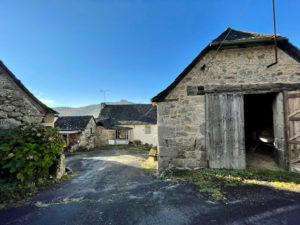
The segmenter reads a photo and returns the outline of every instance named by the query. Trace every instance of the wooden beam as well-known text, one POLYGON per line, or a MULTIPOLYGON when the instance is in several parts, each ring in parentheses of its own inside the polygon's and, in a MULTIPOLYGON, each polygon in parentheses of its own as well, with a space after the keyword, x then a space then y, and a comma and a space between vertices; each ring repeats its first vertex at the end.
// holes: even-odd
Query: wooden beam
POLYGON ((296 98, 300 97, 300 93, 292 93, 294 94, 290 94, 289 93, 288 98, 296 98))
POLYGON ((300 141, 288 141, 289 144, 293 144, 300 145, 300 141))
POLYGON ((289 118, 289 121, 300 121, 300 118, 298 117, 293 117, 289 118))
POLYGON ((189 96, 202 95, 206 93, 230 93, 249 94, 268 93, 285 91, 289 91, 300 90, 300 83, 285 84, 283 83, 275 83, 273 84, 261 84, 229 85, 209 85, 202 87, 204 86, 188 86, 187 89, 187 95, 189 96))

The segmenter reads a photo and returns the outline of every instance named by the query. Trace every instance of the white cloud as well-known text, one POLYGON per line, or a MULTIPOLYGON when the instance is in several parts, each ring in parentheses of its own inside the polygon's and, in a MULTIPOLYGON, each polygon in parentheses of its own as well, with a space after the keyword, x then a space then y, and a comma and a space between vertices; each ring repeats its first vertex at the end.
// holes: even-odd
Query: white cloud
POLYGON ((41 99, 39 100, 45 104, 50 104, 54 103, 54 101, 49 99, 41 99))

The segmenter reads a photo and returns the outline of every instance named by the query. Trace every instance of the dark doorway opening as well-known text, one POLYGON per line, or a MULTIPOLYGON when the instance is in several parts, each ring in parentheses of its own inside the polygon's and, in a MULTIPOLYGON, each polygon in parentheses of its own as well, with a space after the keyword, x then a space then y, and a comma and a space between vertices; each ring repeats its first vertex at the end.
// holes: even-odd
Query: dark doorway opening
POLYGON ((274 145, 274 125, 273 106, 276 99, 276 93, 269 93, 267 94, 253 94, 244 96, 244 104, 245 126, 246 167, 251 168, 274 169, 278 169, 276 162, 276 154, 277 152, 274 145))

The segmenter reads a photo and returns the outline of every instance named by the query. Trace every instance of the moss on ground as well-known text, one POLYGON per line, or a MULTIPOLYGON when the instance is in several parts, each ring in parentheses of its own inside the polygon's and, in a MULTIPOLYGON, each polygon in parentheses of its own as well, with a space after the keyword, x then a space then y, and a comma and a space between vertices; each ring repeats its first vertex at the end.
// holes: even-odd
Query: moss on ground
POLYGON ((241 186, 257 185, 261 185, 271 187, 277 189, 296 192, 300 192, 300 174, 284 171, 276 171, 266 170, 250 169, 241 171, 223 170, 210 169, 204 168, 206 169, 192 170, 172 170, 166 173, 166 178, 170 178, 176 182, 187 182, 192 183, 198 187, 200 192, 206 193, 210 199, 220 201, 226 201, 230 193, 227 192, 230 190, 237 190, 241 188, 241 186))
POLYGON ((48 187, 52 185, 57 184, 65 180, 71 179, 75 176, 73 173, 72 175, 68 175, 64 176, 59 180, 54 178, 46 179, 40 179, 36 182, 24 183, 17 181, 10 180, 4 179, 0 179, 0 209, 1 209, 13 204, 24 201, 26 198, 32 195, 38 191, 48 187))

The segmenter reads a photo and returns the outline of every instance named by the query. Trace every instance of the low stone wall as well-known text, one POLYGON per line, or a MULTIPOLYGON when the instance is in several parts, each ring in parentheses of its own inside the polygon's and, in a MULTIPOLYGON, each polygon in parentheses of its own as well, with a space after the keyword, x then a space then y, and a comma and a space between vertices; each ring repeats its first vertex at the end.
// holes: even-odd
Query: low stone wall
POLYGON ((63 154, 61 154, 56 163, 55 168, 56 166, 55 171, 55 176, 57 179, 61 179, 65 173, 66 168, 65 165, 65 155, 63 154))

